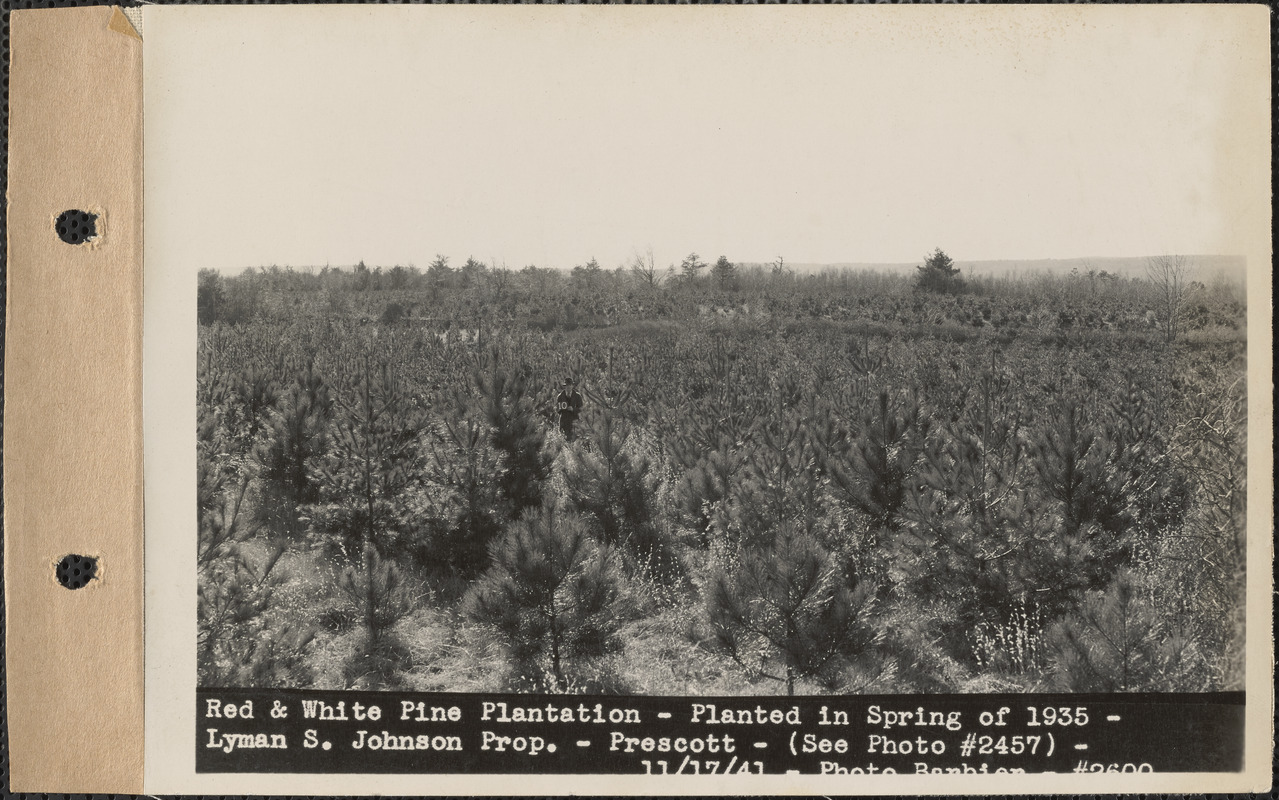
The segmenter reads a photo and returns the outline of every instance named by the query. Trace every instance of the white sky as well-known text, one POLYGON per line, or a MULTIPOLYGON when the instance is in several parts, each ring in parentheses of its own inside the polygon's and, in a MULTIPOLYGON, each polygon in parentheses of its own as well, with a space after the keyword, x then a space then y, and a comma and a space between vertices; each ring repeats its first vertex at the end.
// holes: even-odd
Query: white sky
POLYGON ((660 267, 694 250, 710 261, 722 253, 735 261, 910 262, 939 246, 959 260, 1245 252, 1234 226, 1240 182, 1268 181, 1268 131, 1251 124, 1268 112, 1268 84, 1255 90, 1256 64, 1241 56, 1240 40, 1266 36, 1264 14, 1226 13, 1221 6, 858 7, 145 7, 147 247, 177 268, 429 263, 436 253, 507 264, 569 267, 593 256, 610 269, 651 247, 660 267))

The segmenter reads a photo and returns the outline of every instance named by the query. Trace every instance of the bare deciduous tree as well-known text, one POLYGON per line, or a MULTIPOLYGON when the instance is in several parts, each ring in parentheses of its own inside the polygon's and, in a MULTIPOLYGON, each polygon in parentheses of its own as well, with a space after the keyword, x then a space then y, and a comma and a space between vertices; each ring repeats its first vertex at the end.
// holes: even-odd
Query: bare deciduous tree
POLYGON ((1148 258, 1146 268, 1147 275, 1155 289, 1159 306, 1157 314, 1164 327, 1164 337, 1167 342, 1173 342, 1177 336, 1182 304, 1186 290, 1187 279, 1190 269, 1189 259, 1182 255, 1162 255, 1148 258))
POLYGON ((638 281, 642 284, 654 287, 660 285, 666 274, 656 268, 653 252, 650 247, 644 254, 636 254, 632 260, 631 271, 638 281))

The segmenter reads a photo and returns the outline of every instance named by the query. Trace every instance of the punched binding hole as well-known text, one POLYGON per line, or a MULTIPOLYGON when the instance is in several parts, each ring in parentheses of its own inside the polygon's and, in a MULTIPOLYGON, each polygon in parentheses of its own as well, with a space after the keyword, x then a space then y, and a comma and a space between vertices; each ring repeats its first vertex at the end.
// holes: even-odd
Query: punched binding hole
POLYGON ((57 580, 63 587, 73 590, 82 588, 96 577, 97 567, 97 560, 92 557, 72 554, 64 557, 58 564, 55 571, 57 580))
POLYGON ((60 239, 66 243, 74 245, 82 244, 97 236, 96 226, 97 216, 81 210, 68 210, 61 213, 55 223, 55 229, 60 239))

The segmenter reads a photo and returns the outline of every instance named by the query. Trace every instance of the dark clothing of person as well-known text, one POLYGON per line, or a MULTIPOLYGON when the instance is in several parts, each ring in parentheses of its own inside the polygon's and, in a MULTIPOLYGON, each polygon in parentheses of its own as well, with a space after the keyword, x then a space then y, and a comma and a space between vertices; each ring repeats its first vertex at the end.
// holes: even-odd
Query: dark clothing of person
POLYGON ((560 429, 566 438, 572 441, 574 424, 580 413, 583 403, 582 396, 574 389, 564 389, 556 396, 556 408, 560 416, 560 429))

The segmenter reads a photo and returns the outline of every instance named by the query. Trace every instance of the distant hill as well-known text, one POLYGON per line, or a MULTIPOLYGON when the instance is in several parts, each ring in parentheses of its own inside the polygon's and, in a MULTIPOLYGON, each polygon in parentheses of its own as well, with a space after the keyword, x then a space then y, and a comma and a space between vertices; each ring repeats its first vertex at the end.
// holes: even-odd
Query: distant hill
MULTIPOLYGON (((1094 257, 1090 258, 959 261, 954 262, 963 270, 963 275, 997 277, 1037 274, 1067 274, 1077 268, 1081 273, 1091 270, 1104 271, 1128 277, 1145 277, 1147 257, 1094 257)), ((1220 272, 1235 280, 1242 281, 1246 270, 1246 262, 1244 256, 1224 255, 1188 255, 1193 272, 1192 279, 1212 278, 1220 272)), ((787 263, 787 268, 799 274, 817 273, 828 270, 864 270, 897 273, 912 273, 922 262, 911 263, 861 262, 827 263, 787 263)), ((746 264, 742 266, 758 266, 769 268, 771 264, 746 264)))

